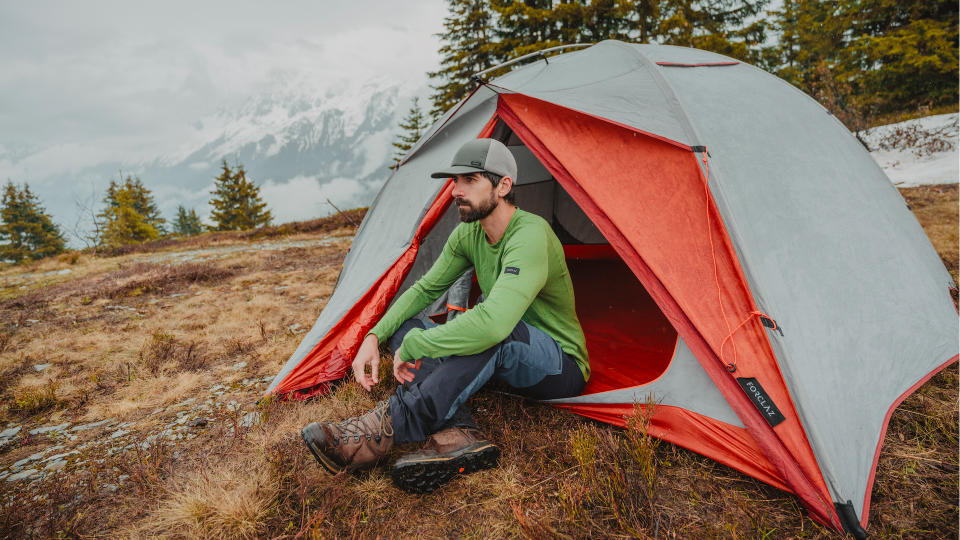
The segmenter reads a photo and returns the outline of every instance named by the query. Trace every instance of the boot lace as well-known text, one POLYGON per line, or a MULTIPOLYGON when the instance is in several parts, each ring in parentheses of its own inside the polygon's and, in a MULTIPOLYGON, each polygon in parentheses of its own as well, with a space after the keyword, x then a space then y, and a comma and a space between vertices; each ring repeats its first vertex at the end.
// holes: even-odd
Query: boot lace
POLYGON ((379 442, 382 436, 392 437, 395 434, 389 418, 389 412, 388 401, 385 400, 378 403, 374 409, 367 414, 347 419, 337 424, 341 434, 340 440, 346 441, 352 436, 355 442, 359 442, 360 438, 364 437, 368 439, 374 438, 379 442), (376 434, 369 432, 367 427, 362 420, 371 414, 375 415, 378 421, 376 428, 376 434))

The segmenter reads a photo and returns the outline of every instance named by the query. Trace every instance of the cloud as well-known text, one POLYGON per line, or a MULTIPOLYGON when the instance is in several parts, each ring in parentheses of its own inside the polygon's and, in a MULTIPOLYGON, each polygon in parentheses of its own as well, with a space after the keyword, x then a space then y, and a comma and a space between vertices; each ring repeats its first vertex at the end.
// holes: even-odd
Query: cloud
POLYGON ((315 176, 297 176, 286 182, 278 183, 271 180, 264 183, 260 189, 261 195, 273 214, 275 223, 307 220, 325 216, 336 210, 327 202, 327 198, 341 209, 357 207, 359 197, 363 196, 364 188, 358 181, 342 178, 337 178, 325 184, 320 184, 315 176))
POLYGON ((65 0, 41 3, 7 2, 0 4, 0 104, 0 144, 28 144, 42 147, 122 138, 144 148, 168 145, 179 138, 197 119, 221 109, 229 109, 283 80, 301 80, 318 87, 378 75, 420 86, 426 81, 425 72, 437 68, 439 43, 433 35, 441 30, 446 9, 444 1, 402 2, 387 0, 356 2, 297 1, 278 3, 218 0, 198 3, 181 1, 153 3, 96 0, 82 3, 65 0))

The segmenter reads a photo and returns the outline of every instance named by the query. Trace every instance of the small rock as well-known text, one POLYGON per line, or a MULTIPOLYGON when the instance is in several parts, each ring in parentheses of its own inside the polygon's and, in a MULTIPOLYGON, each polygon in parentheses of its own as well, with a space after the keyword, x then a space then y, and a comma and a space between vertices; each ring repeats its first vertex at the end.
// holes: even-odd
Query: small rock
POLYGON ((48 433, 48 432, 61 431, 65 429, 70 426, 70 423, 66 423, 53 426, 48 426, 34 429, 29 432, 32 435, 36 435, 48 433))
POLYGON ((44 456, 47 452, 64 447, 60 446, 58 447, 53 447, 36 453, 22 459, 14 463, 11 467, 19 469, 29 462, 37 460, 44 456))
POLYGON ((247 366, 247 362, 243 361, 237 363, 232 366, 232 369, 236 371, 246 367, 247 366))
POLYGON ((109 439, 114 439, 130 433, 129 431, 121 429, 118 429, 109 436, 109 439))
POLYGON ((45 470, 56 471, 63 469, 67 465, 67 461, 63 460, 56 460, 52 461, 46 465, 45 470))
POLYGON ((255 424, 259 422, 261 415, 258 411, 253 411, 243 416, 240 423, 242 427, 247 428, 252 428, 255 424))
POLYGON ((42 364, 37 364, 32 367, 38 372, 41 372, 46 369, 50 367, 53 363, 44 363, 42 364))
POLYGON ((108 423, 112 421, 112 417, 104 420, 94 422, 73 427, 70 431, 74 432, 90 430, 108 423))
POLYGON ((17 435, 22 429, 22 426, 16 426, 3 430, 0 434, 0 446, 7 440, 11 439, 17 435))
POLYGON ((302 328, 302 326, 300 323, 296 323, 288 327, 288 331, 292 333, 292 334, 296 334, 305 333, 306 329, 302 328))
POLYGON ((62 453, 47 457, 42 461, 46 462, 54 460, 59 460, 71 455, 75 454, 79 454, 79 451, 75 450, 70 451, 62 453))
POLYGON ((196 398, 189 398, 175 405, 177 407, 182 407, 190 404, 196 401, 196 398))
POLYGON ((119 489, 117 485, 113 484, 103 484, 103 488, 110 491, 115 492, 119 489))
POLYGON ((39 323, 41 321, 34 319, 28 319, 23 322, 31 324, 39 323))
POLYGON ((28 478, 38 473, 37 469, 28 469, 11 475, 6 478, 8 482, 16 481, 28 478))
POLYGON ((118 483, 121 483, 130 477, 126 474, 122 474, 117 477, 118 483))
POLYGON ((208 423, 207 418, 202 417, 192 420, 186 425, 191 428, 205 427, 208 423))
POLYGON ((59 271, 58 270, 57 275, 64 275, 68 274, 72 272, 72 269, 63 269, 59 271))
POLYGON ((230 400, 226 405, 226 408, 229 410, 236 411, 240 410, 241 407, 239 403, 234 400, 230 400))

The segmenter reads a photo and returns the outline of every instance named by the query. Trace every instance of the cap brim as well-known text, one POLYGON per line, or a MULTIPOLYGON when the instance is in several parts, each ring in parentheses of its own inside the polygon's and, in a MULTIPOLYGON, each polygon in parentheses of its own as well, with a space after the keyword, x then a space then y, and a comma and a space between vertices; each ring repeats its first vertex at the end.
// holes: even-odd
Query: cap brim
POLYGON ((479 172, 485 172, 485 169, 474 167, 457 165, 455 166, 451 166, 441 171, 435 172, 431 174, 431 178, 446 179, 458 175, 467 175, 479 172))

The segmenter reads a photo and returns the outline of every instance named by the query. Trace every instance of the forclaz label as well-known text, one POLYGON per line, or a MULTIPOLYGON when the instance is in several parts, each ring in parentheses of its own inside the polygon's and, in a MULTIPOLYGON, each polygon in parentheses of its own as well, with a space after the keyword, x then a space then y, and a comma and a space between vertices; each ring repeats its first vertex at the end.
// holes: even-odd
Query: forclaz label
POLYGON ((754 378, 748 378, 742 377, 736 379, 741 387, 760 412, 771 427, 774 427, 785 420, 785 418, 757 380, 754 378))

